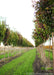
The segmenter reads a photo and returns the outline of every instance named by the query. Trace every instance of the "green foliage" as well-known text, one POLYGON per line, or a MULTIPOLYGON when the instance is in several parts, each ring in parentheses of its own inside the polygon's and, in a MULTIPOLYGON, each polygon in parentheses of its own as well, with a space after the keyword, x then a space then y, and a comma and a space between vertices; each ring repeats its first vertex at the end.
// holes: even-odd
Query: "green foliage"
POLYGON ((34 19, 35 26, 35 30, 37 30, 33 32, 33 38, 35 39, 35 43, 37 47, 40 43, 42 43, 48 39, 49 38, 49 34, 50 36, 53 31, 54 33, 54 1, 52 0, 53 1, 49 0, 40 0, 36 2, 34 0, 33 6, 35 10, 35 21, 34 19), (41 42, 41 40, 42 40, 42 41, 41 42))
POLYGON ((46 70, 53 70, 53 67, 48 67, 50 68, 46 68, 46 70))
POLYGON ((5 36, 3 40, 5 45, 7 45, 7 43, 9 36, 10 32, 8 28, 6 28, 5 35, 5 36))
POLYGON ((19 33, 17 33, 18 37, 19 37, 18 41, 18 45, 21 46, 23 43, 23 38, 21 34, 19 33))
POLYGON ((7 41, 8 45, 19 46, 23 46, 26 47, 24 46, 29 47, 33 47, 33 45, 26 39, 19 33, 14 31, 10 30, 9 38, 8 39, 8 43, 7 41))
POLYGON ((35 30, 33 32, 33 37, 35 40, 35 45, 37 46, 42 43, 46 41, 47 40, 49 36, 48 29, 45 24, 43 24, 44 28, 41 27, 40 29, 39 24, 37 28, 35 25, 35 30))
POLYGON ((41 70, 45 70, 45 67, 41 67, 41 70))
POLYGON ((32 43, 31 43, 18 32, 16 31, 10 30, 9 26, 7 29, 7 27, 8 25, 4 23, 6 22, 2 21, 2 25, 0 22, 0 43, 3 42, 5 46, 6 45, 19 46, 32 47, 33 47, 32 43))
POLYGON ((5 36, 5 33, 6 29, 4 24, 0 24, 0 42, 2 42, 5 36))
POLYGON ((25 46, 29 47, 33 47, 33 46, 27 39, 23 38, 23 42, 22 45, 25 46))
POLYGON ((18 37, 17 32, 15 32, 11 30, 10 33, 8 40, 8 44, 10 45, 17 46, 17 42, 19 38, 18 37))
POLYGON ((30 46, 33 47, 33 45, 26 39, 19 33, 18 32, 10 31, 10 33, 8 43, 9 45, 18 46, 23 46, 26 47, 24 46, 28 47, 30 46))
POLYGON ((46 50, 45 51, 45 55, 48 59, 50 57, 50 60, 53 60, 53 56, 51 55, 53 55, 51 50, 50 52, 46 50), (51 56, 49 56, 49 55, 50 55, 51 56))
POLYGON ((41 70, 53 70, 53 68, 52 67, 44 68, 46 67, 41 67, 41 70))

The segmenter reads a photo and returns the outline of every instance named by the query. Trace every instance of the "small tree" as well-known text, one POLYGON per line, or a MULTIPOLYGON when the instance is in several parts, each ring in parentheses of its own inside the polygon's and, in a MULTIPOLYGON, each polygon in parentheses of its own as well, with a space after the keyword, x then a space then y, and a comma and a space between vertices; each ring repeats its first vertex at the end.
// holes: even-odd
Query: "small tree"
POLYGON ((4 24, 0 24, 0 43, 3 42, 3 38, 4 40, 6 28, 4 24))

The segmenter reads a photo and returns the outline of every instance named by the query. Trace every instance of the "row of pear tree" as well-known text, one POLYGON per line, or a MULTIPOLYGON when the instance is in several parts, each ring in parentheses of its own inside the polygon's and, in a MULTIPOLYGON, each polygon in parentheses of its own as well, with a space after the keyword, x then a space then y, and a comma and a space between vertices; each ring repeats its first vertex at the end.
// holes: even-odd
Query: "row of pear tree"
MULTIPOLYGON (((54 30, 54 0, 39 0, 37 1, 33 0, 35 1, 32 0, 33 5, 32 3, 32 5, 34 9, 34 20, 35 28, 33 32, 33 37, 35 41, 35 45, 37 46, 41 44, 42 43, 43 43, 49 38, 53 36, 54 30)), ((54 49, 53 50, 53 73, 54 71, 54 49)), ((54 45, 53 46, 52 48, 54 48, 54 45)), ((53 42, 53 40, 51 41, 53 42)), ((52 37, 52 39, 53 39, 53 38, 52 37)), ((53 44, 54 43, 52 43, 52 44, 53 44)))
POLYGON ((34 20, 35 28, 33 32, 33 37, 35 40, 35 42, 36 46, 37 46, 42 43, 46 41, 49 37, 49 36, 52 37, 52 32, 54 32, 54 0, 38 0, 40 1, 35 2, 37 1, 33 1, 33 6, 35 10, 34 14, 35 18, 34 20))
POLYGON ((7 45, 18 46, 29 47, 33 47, 33 44, 31 43, 18 32, 10 29, 10 28, 6 26, 8 25, 3 23, 1 24, 0 25, 0 43, 3 42, 6 47, 7 45))

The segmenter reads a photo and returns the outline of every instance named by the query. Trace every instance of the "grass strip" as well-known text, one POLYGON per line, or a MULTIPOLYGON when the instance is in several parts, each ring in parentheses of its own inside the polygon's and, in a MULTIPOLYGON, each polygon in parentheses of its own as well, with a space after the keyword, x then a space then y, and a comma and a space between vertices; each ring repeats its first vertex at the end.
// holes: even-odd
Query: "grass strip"
MULTIPOLYGON (((18 51, 16 51, 12 53, 10 51, 9 53, 9 57, 16 55, 16 54, 20 52, 18 51)), ((6 53, 1 55, 0 54, 0 59, 4 58, 5 55, 5 58, 8 58, 8 53, 6 53)))
POLYGON ((30 50, 25 53, 21 56, 17 58, 6 64, 0 68, 0 75, 26 75, 26 73, 30 74, 28 73, 33 72, 33 63, 35 59, 36 53, 36 49, 31 49, 33 50, 30 50))
POLYGON ((45 55, 48 59, 49 57, 51 61, 52 59, 53 61, 53 55, 51 51, 50 52, 46 50, 45 51, 45 55), (50 57, 49 56, 50 54, 50 57))

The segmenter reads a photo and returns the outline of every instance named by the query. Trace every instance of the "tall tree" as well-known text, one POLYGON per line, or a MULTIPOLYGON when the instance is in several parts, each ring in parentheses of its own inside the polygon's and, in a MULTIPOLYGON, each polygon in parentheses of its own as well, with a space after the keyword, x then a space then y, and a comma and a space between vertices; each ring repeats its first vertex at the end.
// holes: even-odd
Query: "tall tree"
POLYGON ((4 24, 0 24, 0 43, 3 42, 3 38, 4 40, 6 28, 4 24))
MULTIPOLYGON (((38 32, 36 32, 36 34, 38 33, 39 35, 38 35, 39 40, 41 39, 39 37, 41 37, 42 38, 43 37, 44 40, 43 41, 46 40, 46 37, 48 37, 49 35, 51 35, 52 32, 54 32, 54 28, 53 28, 54 27, 54 17, 53 17, 54 16, 54 10, 53 9, 54 9, 54 1, 53 0, 51 1, 51 0, 40 0, 36 2, 35 1, 33 2, 33 6, 35 10, 35 14, 34 15, 35 15, 35 21, 34 21, 36 25, 36 21, 38 23, 37 25, 39 25, 36 27, 37 30, 37 27, 42 29, 40 29, 40 33, 38 28, 38 32), (43 36, 41 37, 41 36, 43 36), (42 34, 42 35, 41 35, 42 34)), ((37 35, 36 36, 37 37, 37 35)), ((38 41, 36 40, 36 41, 38 41)))
POLYGON ((6 28, 4 40, 3 40, 5 45, 7 45, 7 43, 9 36, 10 32, 8 28, 6 28))

